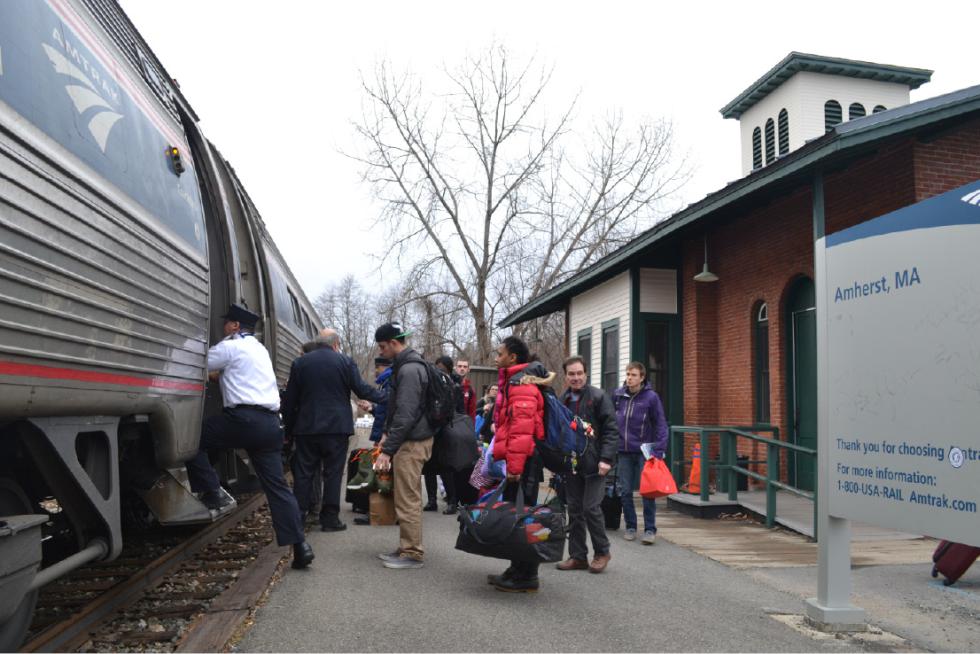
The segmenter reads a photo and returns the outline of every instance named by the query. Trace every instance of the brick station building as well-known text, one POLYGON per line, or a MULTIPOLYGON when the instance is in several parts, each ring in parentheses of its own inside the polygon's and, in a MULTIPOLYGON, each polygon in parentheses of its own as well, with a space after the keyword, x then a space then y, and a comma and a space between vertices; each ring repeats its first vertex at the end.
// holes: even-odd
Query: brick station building
MULTIPOLYGON (((909 91, 929 81, 932 71, 802 54, 793 52, 722 109, 722 116, 739 120, 741 126, 743 177, 649 229, 625 246, 517 310, 501 323, 505 327, 558 311, 566 312, 566 352, 581 354, 589 361, 590 383, 609 390, 623 383, 626 364, 635 359, 647 365, 654 388, 661 394, 671 425, 775 425, 780 439, 816 449, 816 351, 814 273, 814 237, 832 233, 980 179, 980 85, 910 104, 909 91)), ((783 454, 780 479, 800 489, 814 489, 816 458, 783 454)), ((739 454, 765 460, 765 447, 739 438, 739 454)))

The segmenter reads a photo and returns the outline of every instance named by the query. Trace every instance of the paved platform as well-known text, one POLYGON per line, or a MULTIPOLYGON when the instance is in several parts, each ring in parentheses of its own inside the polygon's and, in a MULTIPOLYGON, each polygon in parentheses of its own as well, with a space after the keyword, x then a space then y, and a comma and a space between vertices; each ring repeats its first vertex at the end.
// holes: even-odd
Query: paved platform
MULTIPOLYGON (((658 511, 659 537, 654 547, 622 541, 621 532, 612 532, 613 558, 607 573, 561 572, 543 565, 541 592, 536 595, 504 595, 485 583, 485 574, 499 572, 506 564, 453 550, 458 524, 452 516, 425 513, 426 568, 401 572, 384 569, 374 555, 394 548, 397 527, 349 527, 346 532, 310 534, 318 557, 310 571, 286 571, 236 651, 862 651, 869 646, 853 640, 818 640, 789 627, 780 615, 802 613, 802 600, 816 593, 816 545, 798 534, 781 528, 770 530, 752 520, 700 520, 662 509, 658 511)), ((871 622, 909 641, 905 650, 976 651, 980 646, 980 571, 972 571, 956 586, 948 589, 929 577, 931 541, 901 539, 870 541, 854 544, 855 603, 868 611, 871 622)))
POLYGON ((701 520, 666 509, 664 500, 658 501, 658 542, 653 547, 622 540, 621 531, 611 532, 613 559, 605 575, 561 571, 542 565, 540 593, 531 596, 500 593, 485 583, 486 574, 500 572, 507 563, 462 553, 453 549, 459 525, 453 516, 424 513, 426 566, 419 570, 385 570, 374 555, 395 548, 398 528, 353 526, 351 512, 341 516, 351 526, 344 532, 309 535, 318 557, 309 571, 287 570, 255 617, 254 624, 238 644, 235 651, 505 651, 580 652, 603 651, 980 651, 980 569, 971 570, 955 587, 947 588, 929 576, 934 541, 883 530, 852 545, 855 604, 867 610, 870 622, 900 637, 884 641, 825 638, 790 626, 816 588, 816 544, 804 536, 783 528, 768 529, 736 511, 723 520, 701 520))

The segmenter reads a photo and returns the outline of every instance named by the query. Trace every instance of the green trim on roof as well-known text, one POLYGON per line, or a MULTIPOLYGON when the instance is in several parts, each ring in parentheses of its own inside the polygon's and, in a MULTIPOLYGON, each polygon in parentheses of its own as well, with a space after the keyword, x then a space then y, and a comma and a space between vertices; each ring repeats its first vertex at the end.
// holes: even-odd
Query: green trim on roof
POLYGON ((913 90, 930 81, 933 70, 904 67, 801 53, 792 52, 733 100, 720 110, 722 117, 739 119, 742 114, 764 98, 795 74, 803 71, 852 77, 893 83, 906 84, 913 90))
POLYGON ((632 258, 638 256, 664 238, 699 220, 703 219, 745 197, 764 190, 775 182, 793 177, 810 180, 815 168, 831 161, 835 155, 847 156, 849 151, 885 138, 908 132, 971 113, 980 112, 980 85, 958 91, 844 123, 762 169, 758 169, 654 226, 619 249, 539 296, 503 319, 498 326, 507 327, 563 309, 568 298, 620 273, 629 265, 632 258))

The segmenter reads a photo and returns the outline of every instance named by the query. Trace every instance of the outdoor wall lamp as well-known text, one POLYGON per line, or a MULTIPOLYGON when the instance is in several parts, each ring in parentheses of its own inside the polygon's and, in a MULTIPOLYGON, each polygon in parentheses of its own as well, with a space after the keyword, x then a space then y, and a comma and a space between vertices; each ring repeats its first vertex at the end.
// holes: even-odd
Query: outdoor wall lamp
POLYGON ((719 279, 717 275, 709 271, 707 263, 707 247, 706 234, 704 237, 704 257, 703 270, 694 276, 692 280, 699 282, 714 282, 719 279))

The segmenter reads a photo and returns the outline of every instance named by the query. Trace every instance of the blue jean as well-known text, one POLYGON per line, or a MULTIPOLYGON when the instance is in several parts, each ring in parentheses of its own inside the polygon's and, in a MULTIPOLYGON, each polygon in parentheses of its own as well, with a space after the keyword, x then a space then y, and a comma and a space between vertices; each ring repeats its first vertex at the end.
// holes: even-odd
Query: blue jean
MULTIPOLYGON (((638 487, 643 468, 645 464, 645 459, 642 453, 628 453, 620 452, 618 456, 617 469, 617 484, 622 502, 624 520, 626 528, 636 530, 638 521, 633 499, 633 490, 638 487)), ((655 524, 656 510, 655 500, 643 498, 642 502, 643 508, 644 531, 656 533, 657 529, 655 524)))

